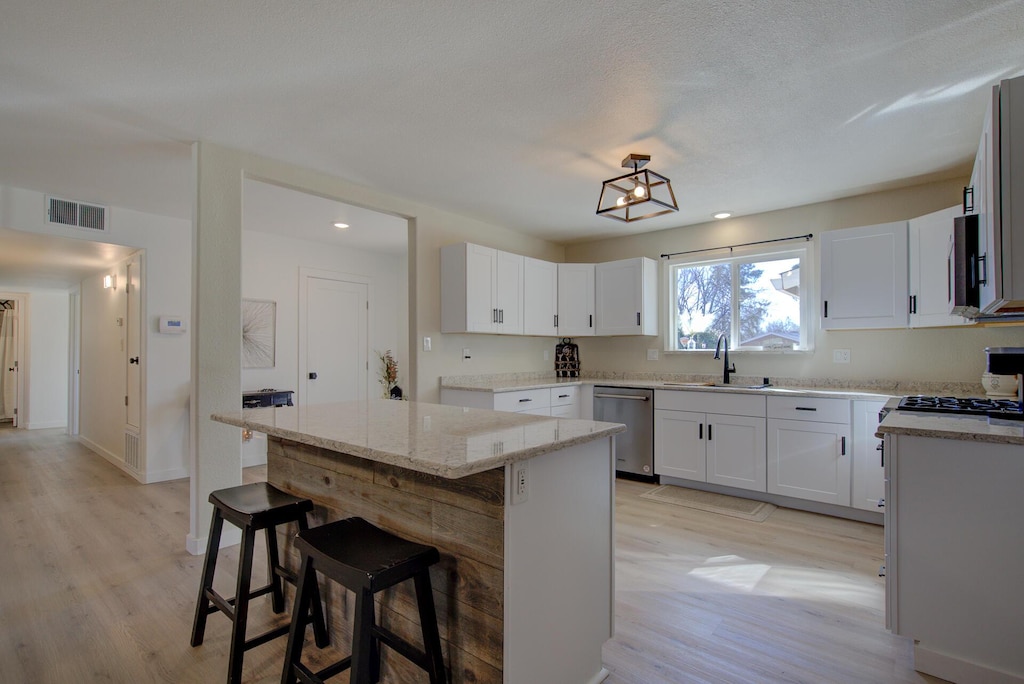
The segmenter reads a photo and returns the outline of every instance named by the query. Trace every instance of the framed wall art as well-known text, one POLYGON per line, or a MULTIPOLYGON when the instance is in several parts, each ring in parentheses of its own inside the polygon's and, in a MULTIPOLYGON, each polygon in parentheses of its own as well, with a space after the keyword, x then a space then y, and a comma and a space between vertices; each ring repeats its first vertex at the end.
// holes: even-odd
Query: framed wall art
POLYGON ((243 299, 241 308, 242 318, 242 368, 271 368, 275 366, 276 303, 267 300, 243 299))

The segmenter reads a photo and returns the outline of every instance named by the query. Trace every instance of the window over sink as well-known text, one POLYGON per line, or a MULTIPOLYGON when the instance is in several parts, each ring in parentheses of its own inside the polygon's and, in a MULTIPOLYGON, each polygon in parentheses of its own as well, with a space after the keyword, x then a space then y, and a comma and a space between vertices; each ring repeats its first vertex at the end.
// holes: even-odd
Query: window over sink
POLYGON ((669 305, 667 352, 713 351, 721 334, 728 335, 731 349, 754 351, 790 351, 811 349, 810 266, 805 248, 780 251, 752 251, 712 260, 674 259, 668 263, 667 301, 669 305))

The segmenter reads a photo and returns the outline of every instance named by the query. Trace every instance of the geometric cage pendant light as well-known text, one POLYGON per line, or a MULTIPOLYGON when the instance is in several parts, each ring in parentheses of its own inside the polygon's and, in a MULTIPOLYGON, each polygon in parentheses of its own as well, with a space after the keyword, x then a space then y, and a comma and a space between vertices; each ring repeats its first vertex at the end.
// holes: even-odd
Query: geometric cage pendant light
POLYGON ((678 211, 678 206, 669 179, 655 172, 641 168, 650 161, 650 155, 630 154, 622 161, 622 168, 633 168, 630 173, 604 181, 596 213, 625 223, 678 211))

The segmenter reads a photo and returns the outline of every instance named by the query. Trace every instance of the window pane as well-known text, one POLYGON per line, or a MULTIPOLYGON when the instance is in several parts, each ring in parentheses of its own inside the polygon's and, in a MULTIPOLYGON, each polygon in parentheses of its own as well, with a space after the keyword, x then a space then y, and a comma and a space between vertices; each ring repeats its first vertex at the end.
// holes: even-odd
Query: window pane
POLYGON ((708 265, 676 267, 674 271, 675 289, 675 349, 713 349, 720 334, 729 334, 731 327, 731 269, 728 263, 708 265))
POLYGON ((767 349, 792 349, 800 345, 800 301, 799 278, 800 258, 791 258, 742 263, 737 264, 740 281, 739 324, 739 346, 761 347, 767 349))

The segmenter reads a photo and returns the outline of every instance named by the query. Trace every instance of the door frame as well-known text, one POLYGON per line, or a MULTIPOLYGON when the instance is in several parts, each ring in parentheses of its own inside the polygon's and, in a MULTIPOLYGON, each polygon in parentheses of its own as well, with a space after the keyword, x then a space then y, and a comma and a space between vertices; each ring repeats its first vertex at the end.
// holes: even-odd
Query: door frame
POLYGON ((69 291, 69 319, 68 374, 68 414, 67 435, 77 437, 80 431, 79 419, 80 415, 80 382, 81 344, 81 286, 77 285, 69 291))
POLYGON ((17 319, 15 339, 15 346, 16 360, 18 364, 18 370, 16 374, 16 403, 17 415, 14 421, 15 428, 25 428, 26 424, 25 405, 25 396, 24 392, 25 382, 23 378, 26 369, 25 358, 25 350, 26 328, 28 324, 30 294, 0 291, 0 299, 12 300, 16 302, 17 319))
MULTIPOLYGON (((373 317, 373 283, 371 278, 361 275, 299 266, 298 352, 297 357, 298 374, 296 385, 296 399, 301 406, 305 401, 305 384, 308 373, 308 362, 306 349, 308 320, 307 321, 308 287, 310 278, 356 283, 366 286, 368 307, 366 320, 367 330, 367 344, 366 355, 368 364, 371 356, 370 350, 374 336, 373 317)), ((374 377, 367 366, 366 381, 366 397, 372 397, 374 377)))

